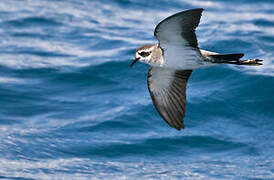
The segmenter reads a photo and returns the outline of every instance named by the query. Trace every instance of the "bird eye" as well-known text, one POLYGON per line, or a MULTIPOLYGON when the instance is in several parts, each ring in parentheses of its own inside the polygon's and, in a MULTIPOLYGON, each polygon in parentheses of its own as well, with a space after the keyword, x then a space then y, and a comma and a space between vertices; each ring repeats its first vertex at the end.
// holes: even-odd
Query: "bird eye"
POLYGON ((149 56, 151 54, 151 50, 150 52, 141 51, 143 52, 139 52, 137 53, 143 57, 149 56))

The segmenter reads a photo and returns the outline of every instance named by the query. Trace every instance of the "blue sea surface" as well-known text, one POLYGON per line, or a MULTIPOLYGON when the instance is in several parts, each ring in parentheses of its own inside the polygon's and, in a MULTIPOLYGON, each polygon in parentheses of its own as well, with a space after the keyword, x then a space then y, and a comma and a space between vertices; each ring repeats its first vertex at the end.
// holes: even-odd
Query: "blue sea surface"
POLYGON ((0 5, 0 161, 0 179, 224 179, 274 179, 274 0, 172 0, 155 0, 151 1, 141 0, 62 0, 1 0, 0 5), (154 28, 161 20, 177 12, 193 8, 204 8, 202 19, 197 31, 199 46, 204 49, 224 53, 245 53, 245 58, 255 58, 264 59, 264 65, 254 67, 223 65, 195 70, 190 78, 187 89, 187 107, 184 131, 179 131, 168 126, 158 114, 153 105, 147 87, 147 77, 148 65, 138 63, 131 69, 129 65, 134 56, 136 48, 145 44, 158 43, 153 34, 154 28))

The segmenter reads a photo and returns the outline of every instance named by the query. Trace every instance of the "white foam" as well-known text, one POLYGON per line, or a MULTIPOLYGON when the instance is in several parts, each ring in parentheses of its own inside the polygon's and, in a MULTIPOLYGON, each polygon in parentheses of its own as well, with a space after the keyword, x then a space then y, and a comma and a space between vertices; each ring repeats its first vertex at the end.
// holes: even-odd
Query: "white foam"
POLYGON ((70 158, 66 159, 62 158, 56 159, 48 159, 36 161, 26 160, 13 160, 2 158, 0 160, 0 172, 1 176, 13 177, 20 177, 37 179, 54 179, 58 178, 67 179, 125 179, 131 178, 152 179, 191 179, 212 179, 212 177, 224 177, 228 179, 234 178, 238 176, 240 177, 261 178, 272 178, 273 174, 268 166, 274 162, 270 160, 264 160, 248 157, 239 159, 235 162, 227 158, 218 158, 214 160, 210 159, 210 157, 205 155, 206 156, 200 156, 200 161, 187 161, 173 160, 172 162, 158 161, 150 161, 141 158, 138 162, 124 161, 96 161, 86 158, 70 158), (249 164, 252 170, 252 173, 246 170, 245 164, 249 164), (259 163, 253 163, 255 162, 261 162, 259 163))
POLYGON ((204 0, 203 1, 199 0, 192 0, 190 1, 184 1, 182 2, 187 3, 197 7, 204 8, 210 7, 219 8, 223 6, 224 5, 220 2, 215 2, 204 0))
MULTIPOLYGON (((61 1, 7 1, 0 5, 0 10, 4 10, 9 9, 9 15, 3 20, 15 20, 24 17, 32 17, 34 13, 38 17, 44 17, 55 20, 63 24, 57 29, 59 34, 67 33, 74 29, 80 29, 85 31, 81 35, 91 39, 97 36, 109 40, 117 40, 125 42, 127 45, 122 47, 108 48, 107 45, 104 49, 94 50, 90 47, 96 47, 96 40, 90 44, 79 44, 60 39, 56 39, 52 40, 32 38, 17 38, 10 36, 6 36, 5 30, 0 31, 3 37, 1 40, 3 48, 8 47, 14 47, 17 49, 30 49, 29 54, 21 54, 1 53, 0 65, 8 66, 12 68, 27 68, 69 66, 80 67, 99 64, 111 61, 129 60, 132 57, 120 57, 121 52, 131 49, 135 49, 144 44, 152 44, 158 42, 153 37, 154 28, 159 21, 174 13, 181 11, 183 9, 173 9, 166 11, 139 9, 122 8, 114 3, 110 4, 93 1, 86 1, 74 3, 70 3, 61 1), (45 52, 59 54, 63 54, 68 56, 50 57, 43 57, 31 54, 31 51, 45 52), (128 32, 131 28, 133 32, 144 34, 140 36, 133 35, 131 37, 128 32), (152 38, 146 41, 141 37, 152 38), (119 27, 123 30, 112 28, 110 27, 119 27)), ((184 2, 193 6, 205 8, 199 29, 204 31, 198 33, 200 45, 203 46, 203 42, 208 42, 219 37, 224 40, 234 38, 231 34, 239 32, 258 32, 270 36, 274 36, 274 28, 271 26, 261 27, 253 24, 251 21, 261 19, 273 22, 273 18, 264 10, 271 9, 268 3, 260 3, 259 7, 257 3, 243 4, 236 9, 233 3, 216 2, 197 0, 184 2), (238 23, 243 21, 243 25, 238 23), (210 8, 214 8, 213 12, 210 8)), ((253 68, 258 73, 272 76, 273 72, 272 52, 264 52, 264 57, 253 57, 258 58, 265 59, 264 66, 253 68)), ((48 32, 39 27, 12 29, 13 32, 37 33, 46 35, 48 32)))
MULTIPOLYGON (((77 66, 75 67, 87 66, 91 64, 102 63, 109 61, 110 58, 117 56, 119 52, 138 46, 135 44, 141 44, 145 43, 143 40, 132 37, 127 37, 127 34, 121 34, 121 32, 112 28, 110 30, 108 27, 136 28, 143 31, 144 28, 151 27, 150 31, 144 31, 153 36, 153 19, 149 18, 143 19, 143 16, 152 17, 153 12, 148 14, 140 11, 124 9, 111 5, 94 2, 84 2, 84 5, 78 4, 73 4, 76 6, 72 6, 68 3, 56 2, 49 2, 45 3, 41 2, 34 2, 24 1, 24 5, 19 2, 16 6, 11 1, 10 3, 5 5, 13 7, 11 11, 17 12, 19 16, 8 16, 6 20, 10 20, 30 16, 27 14, 22 15, 20 12, 24 10, 29 11, 31 15, 35 14, 38 16, 49 18, 53 18, 69 26, 60 28, 60 33, 69 31, 73 28, 85 28, 86 30, 93 29, 100 32, 98 33, 100 34, 85 32, 82 35, 87 37, 92 36, 99 36, 106 39, 113 40, 121 40, 133 45, 125 47, 121 47, 108 49, 107 47, 102 50, 90 50, 89 44, 74 44, 69 42, 56 39, 50 41, 46 39, 43 40, 29 37, 25 38, 20 38, 9 36, 8 37, 3 35, 2 43, 3 47, 12 47, 29 51, 28 54, 20 54, 4 53, 0 61, 1 65, 9 66, 11 68, 25 68, 30 67, 35 68, 39 67, 60 66, 77 66), (46 52, 56 54, 63 54, 68 56, 48 57, 42 57, 38 55, 31 55, 32 51, 37 52, 46 52), (104 12, 107 10, 112 11, 122 11, 118 14, 114 13, 110 19, 104 12), (91 59, 89 61, 78 61, 79 58, 91 59), (62 20, 63 15, 70 15, 74 18, 63 18, 62 20), (95 57, 100 57, 101 61, 94 61, 95 57), (95 20, 99 22, 99 24, 95 24, 90 20, 95 20), (136 26, 136 21, 143 21, 136 26), (43 6, 43 9, 37 7, 43 6)), ((48 33, 39 27, 33 27, 29 29, 20 28, 11 30, 14 32, 21 33, 37 33, 46 35, 48 33)), ((1 9, 5 9, 6 6, 2 4, 1 9)), ((147 41, 147 43, 152 43, 152 41, 147 41)))
POLYGON ((0 85, 1 83, 10 84, 22 84, 26 83, 26 80, 21 79, 17 78, 5 77, 0 77, 0 85))

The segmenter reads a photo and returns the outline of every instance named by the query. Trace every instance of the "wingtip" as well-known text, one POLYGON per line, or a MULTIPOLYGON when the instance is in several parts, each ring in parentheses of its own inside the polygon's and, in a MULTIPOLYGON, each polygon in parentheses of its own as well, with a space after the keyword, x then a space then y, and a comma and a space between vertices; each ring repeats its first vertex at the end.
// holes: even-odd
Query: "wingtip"
POLYGON ((192 9, 189 9, 181 12, 193 11, 191 12, 196 11, 203 12, 204 10, 204 8, 196 8, 192 9))
POLYGON ((204 10, 204 8, 199 8, 199 9, 201 13, 201 17, 204 10))
POLYGON ((203 8, 195 8, 197 9, 193 9, 191 10, 195 10, 203 12, 205 9, 203 8))
POLYGON ((185 126, 184 128, 184 123, 181 127, 177 127, 175 128, 179 131, 184 130, 185 126))

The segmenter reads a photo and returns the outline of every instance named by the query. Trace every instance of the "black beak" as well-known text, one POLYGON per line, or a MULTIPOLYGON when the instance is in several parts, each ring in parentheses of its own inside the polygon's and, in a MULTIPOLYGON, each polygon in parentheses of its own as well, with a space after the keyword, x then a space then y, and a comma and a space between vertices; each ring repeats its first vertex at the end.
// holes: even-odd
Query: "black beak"
POLYGON ((141 58, 139 57, 137 58, 135 58, 130 65, 131 67, 141 58))

